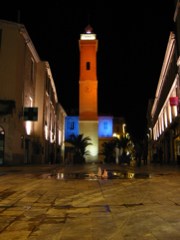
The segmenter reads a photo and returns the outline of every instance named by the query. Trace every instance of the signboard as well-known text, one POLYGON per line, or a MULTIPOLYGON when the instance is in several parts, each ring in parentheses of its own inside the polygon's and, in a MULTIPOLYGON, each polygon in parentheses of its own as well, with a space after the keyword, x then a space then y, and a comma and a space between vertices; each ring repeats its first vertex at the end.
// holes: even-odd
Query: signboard
POLYGON ((178 106, 179 102, 179 101, 178 97, 170 97, 170 105, 173 106, 178 106))
POLYGON ((38 119, 38 108, 36 107, 25 107, 24 110, 24 121, 37 121, 38 119))

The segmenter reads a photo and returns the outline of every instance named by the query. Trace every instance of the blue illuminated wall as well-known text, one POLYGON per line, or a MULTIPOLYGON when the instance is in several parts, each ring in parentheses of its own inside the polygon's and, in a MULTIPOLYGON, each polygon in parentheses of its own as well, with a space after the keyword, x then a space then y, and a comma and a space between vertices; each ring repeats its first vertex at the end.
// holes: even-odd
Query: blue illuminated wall
POLYGON ((99 122, 98 125, 98 135, 100 138, 103 137, 112 137, 113 133, 113 117, 109 116, 101 116, 103 117, 98 117, 99 122))
POLYGON ((73 134, 77 136, 78 134, 79 136, 79 117, 77 116, 66 116, 65 121, 65 140, 69 139, 69 137, 73 134))
MULTIPOLYGON (((98 117, 98 136, 99 138, 108 137, 112 137, 113 133, 113 117, 109 116, 100 116, 102 117, 98 117)), ((66 116, 65 121, 65 140, 69 139, 69 137, 73 134, 77 136, 78 134, 79 136, 79 117, 77 116, 66 116)))

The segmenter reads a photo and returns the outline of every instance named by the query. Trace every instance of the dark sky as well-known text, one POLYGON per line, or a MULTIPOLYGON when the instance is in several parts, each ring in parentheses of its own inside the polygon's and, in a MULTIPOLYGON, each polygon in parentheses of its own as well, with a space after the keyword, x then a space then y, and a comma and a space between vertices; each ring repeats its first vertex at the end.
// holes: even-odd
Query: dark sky
POLYGON ((93 28, 98 40, 97 65, 97 70, 99 105, 99 115, 109 115, 125 117, 130 134, 138 138, 143 136, 146 125, 146 116, 148 99, 154 97, 163 61, 170 32, 173 30, 173 21, 174 7, 173 0, 152 0, 150 1, 142 1, 141 5, 135 1, 126 1, 126 4, 120 1, 117 6, 109 3, 107 7, 90 8, 64 8, 58 1, 51 4, 46 8, 42 9, 22 7, 0 8, 0 19, 16 21, 20 18, 20 22, 24 24, 41 59, 49 62, 56 86, 59 101, 67 112, 68 114, 72 108, 78 110, 79 68, 79 47, 78 43, 80 35, 89 23, 93 28), (21 12, 18 16, 18 8, 21 12))

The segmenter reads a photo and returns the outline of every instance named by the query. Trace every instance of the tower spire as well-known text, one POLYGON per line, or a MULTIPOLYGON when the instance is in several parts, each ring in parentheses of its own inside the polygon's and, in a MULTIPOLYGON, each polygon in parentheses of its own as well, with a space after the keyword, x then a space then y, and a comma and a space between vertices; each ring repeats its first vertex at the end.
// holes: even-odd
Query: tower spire
POLYGON ((90 34, 93 33, 93 29, 89 23, 85 28, 85 32, 86 34, 90 34))

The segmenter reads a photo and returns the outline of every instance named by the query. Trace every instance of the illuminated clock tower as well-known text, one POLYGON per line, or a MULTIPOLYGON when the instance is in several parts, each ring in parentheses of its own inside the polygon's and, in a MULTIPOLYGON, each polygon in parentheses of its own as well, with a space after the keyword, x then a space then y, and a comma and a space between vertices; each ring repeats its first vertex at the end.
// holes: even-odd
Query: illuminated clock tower
POLYGON ((90 155, 86 157, 87 161, 90 162, 97 160, 98 156, 98 108, 97 110, 98 102, 98 85, 96 69, 96 57, 98 45, 98 41, 96 38, 96 34, 94 34, 92 28, 89 24, 85 29, 85 33, 80 35, 79 45, 80 53, 80 68, 79 91, 79 128, 80 134, 82 134, 86 137, 90 137, 93 145, 88 146, 87 150, 89 150, 90 155))

